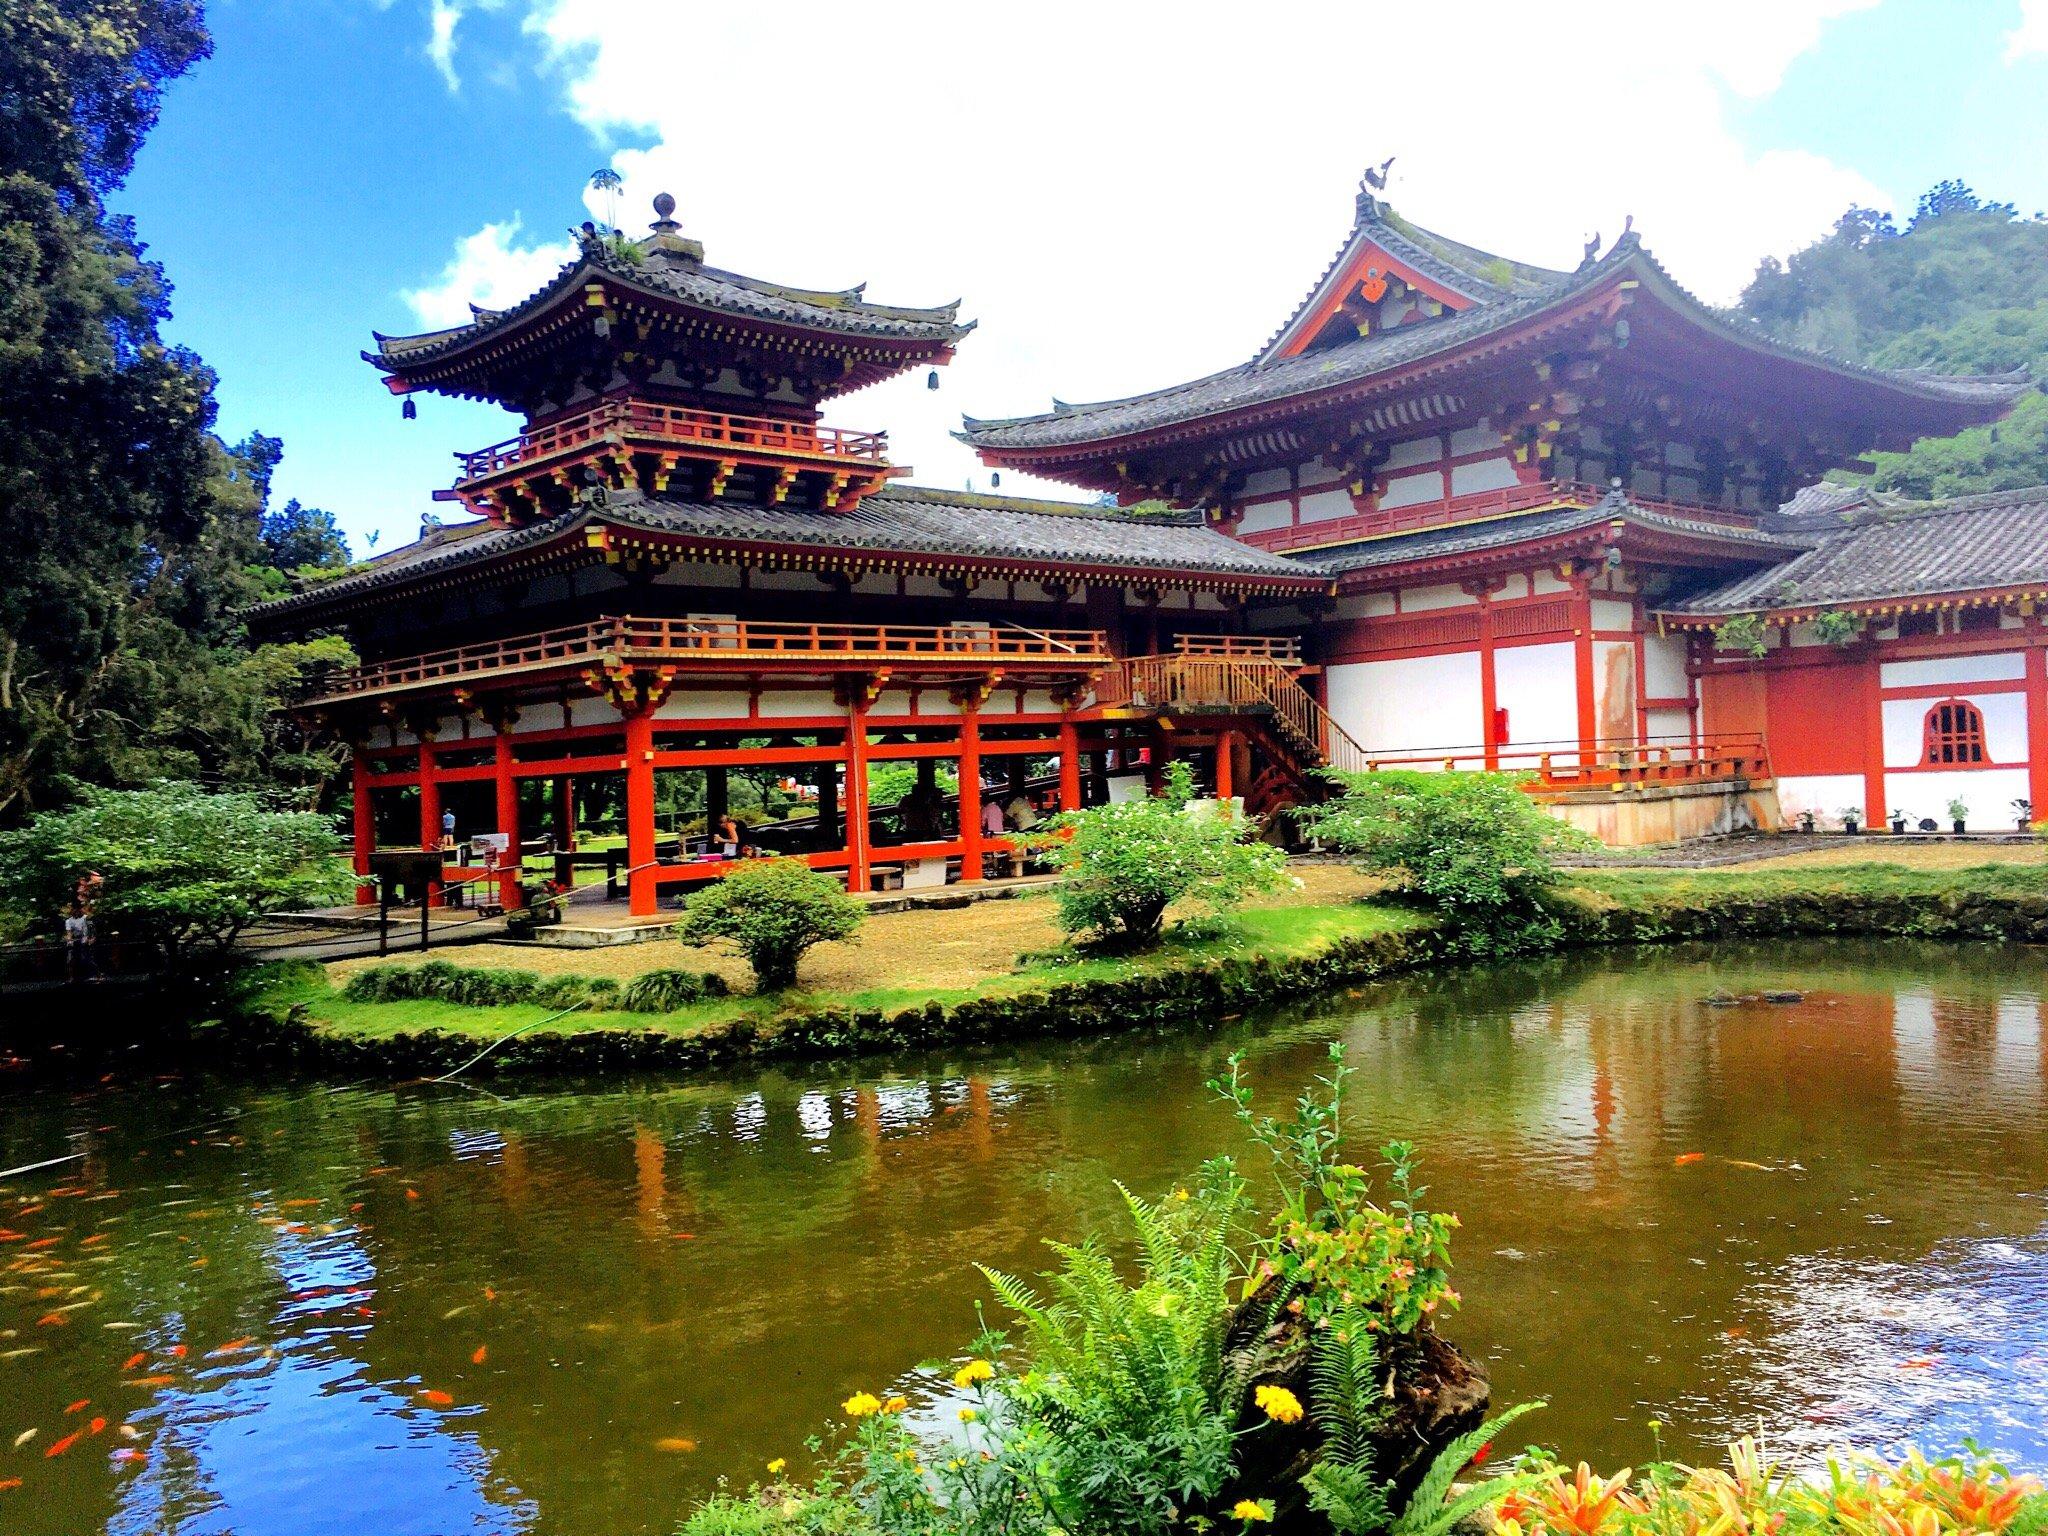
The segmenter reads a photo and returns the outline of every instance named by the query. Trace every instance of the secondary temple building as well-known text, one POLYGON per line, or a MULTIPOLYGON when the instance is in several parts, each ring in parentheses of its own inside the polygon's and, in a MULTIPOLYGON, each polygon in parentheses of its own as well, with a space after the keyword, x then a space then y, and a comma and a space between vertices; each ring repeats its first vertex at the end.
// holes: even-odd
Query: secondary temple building
POLYGON ((1612 840, 1643 841, 1816 811, 1939 816, 1959 797, 1982 823, 2048 800, 2048 644, 2035 603, 2048 592, 2048 490, 1916 508, 1819 483, 1829 465, 1999 417, 2027 381, 1870 371, 1788 348, 1712 313, 1675 285, 1630 233, 1568 273, 1513 263, 1411 226, 1366 189, 1339 255, 1257 358, 1219 374, 1141 396, 964 427, 982 458, 1170 513, 954 493, 905 484, 881 434, 821 426, 821 404, 884 378, 943 365, 969 331, 953 306, 918 310, 718 270, 658 198, 651 235, 635 242, 587 229, 576 259, 522 304, 366 352, 391 389, 497 400, 525 422, 509 441, 464 454, 450 498, 475 516, 251 613, 267 632, 345 629, 364 660, 306 707, 354 743, 357 867, 379 846, 438 846, 449 814, 463 834, 574 846, 578 786, 619 785, 631 906, 730 868, 719 840, 659 828, 664 774, 699 775, 701 819, 718 823, 735 773, 778 779, 806 809, 747 840, 869 884, 976 880, 1008 870, 1020 819, 1143 789, 1170 756, 1195 762, 1209 791, 1269 811, 1318 792, 1321 768, 1404 764, 1529 769, 1532 790, 1612 840), (909 791, 871 804, 881 764, 909 791))

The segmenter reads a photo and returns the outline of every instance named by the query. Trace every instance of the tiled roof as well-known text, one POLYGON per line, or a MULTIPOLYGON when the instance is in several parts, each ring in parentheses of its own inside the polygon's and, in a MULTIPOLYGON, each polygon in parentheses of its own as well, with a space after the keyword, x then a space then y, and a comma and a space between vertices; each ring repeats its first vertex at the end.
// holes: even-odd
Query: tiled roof
POLYGON ((1665 612, 1709 615, 1808 608, 1833 604, 1973 591, 2048 582, 2048 485, 1938 502, 1849 512, 1850 525, 1808 536, 1812 549, 1786 562, 1664 605, 1665 612))
POLYGON ((1414 561, 1467 554, 1575 532, 1620 520, 1648 530, 1682 534, 1755 549, 1761 558, 1803 550, 1810 541, 1788 536, 1764 533, 1720 522, 1686 518, 1637 506, 1619 492, 1613 492, 1591 507, 1565 507, 1379 537, 1348 546, 1316 551, 1308 556, 1318 568, 1336 575, 1404 564, 1414 561))
POLYGON ((363 593, 549 543, 589 525, 611 525, 723 544, 830 548, 910 555, 943 555, 1044 568, 1110 567, 1141 576, 1155 574, 1320 584, 1323 578, 1317 568, 1240 543, 1202 525, 1198 518, 1143 517, 1066 503, 893 486, 868 495, 850 512, 816 511, 728 502, 696 502, 630 492, 616 495, 602 508, 586 507, 518 529, 496 529, 456 535, 453 528, 348 574, 248 610, 258 623, 321 609, 363 593))
POLYGON ((958 321, 959 301, 927 309, 878 305, 864 299, 864 285, 837 292, 807 290, 775 284, 709 266, 680 249, 682 242, 653 239, 640 243, 645 254, 636 265, 598 242, 585 241, 577 257, 522 303, 501 311, 473 309, 475 318, 467 325, 410 336, 393 337, 374 332, 377 350, 362 354, 367 361, 390 368, 414 366, 458 349, 507 326, 596 277, 699 308, 746 319, 828 332, 851 338, 953 344, 974 327, 958 321))
MULTIPOLYGON (((1599 260, 1550 283, 1518 278, 1514 292, 1499 287, 1471 308, 1291 357, 1258 359, 1206 377, 1144 394, 1085 405, 1058 404, 1051 413, 1004 419, 965 418, 961 440, 981 450, 1022 450, 1087 446, 1362 382, 1397 368, 1436 357, 1565 305, 1625 271, 1653 286, 1696 325, 1758 351, 1894 390, 1908 397, 1945 402, 2002 404, 2029 386, 2023 375, 1972 377, 1865 368, 1777 342, 1752 325, 1722 318, 1681 288, 1629 234, 1599 260)), ((1466 273, 1458 281, 1469 288, 1474 280, 1466 273)))

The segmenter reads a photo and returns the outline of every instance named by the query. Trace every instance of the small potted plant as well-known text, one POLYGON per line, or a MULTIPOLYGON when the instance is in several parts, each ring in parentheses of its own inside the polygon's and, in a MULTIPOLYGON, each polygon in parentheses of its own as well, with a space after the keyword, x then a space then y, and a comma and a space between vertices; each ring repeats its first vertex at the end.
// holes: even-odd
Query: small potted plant
POLYGON ((1844 834, 1852 836, 1860 835, 1862 817, 1860 808, 1850 807, 1840 811, 1839 816, 1844 834))
POLYGON ((2031 800, 2026 798, 2016 798, 2011 803, 2016 821, 2016 830, 2023 834, 2030 832, 2033 826, 2032 805, 2031 800))
POLYGON ((1958 796, 1948 803, 1947 810, 1952 822, 1952 829, 1955 834, 1960 835, 1966 833, 1966 820, 1969 809, 1967 802, 1958 796))
POLYGON ((1890 831, 1895 835, 1904 835, 1907 830, 1907 813, 1902 809, 1894 808, 1889 814, 1890 831))
POLYGON ((1811 835, 1816 829, 1816 817, 1814 812, 1809 810, 1798 813, 1798 824, 1800 832, 1811 835))

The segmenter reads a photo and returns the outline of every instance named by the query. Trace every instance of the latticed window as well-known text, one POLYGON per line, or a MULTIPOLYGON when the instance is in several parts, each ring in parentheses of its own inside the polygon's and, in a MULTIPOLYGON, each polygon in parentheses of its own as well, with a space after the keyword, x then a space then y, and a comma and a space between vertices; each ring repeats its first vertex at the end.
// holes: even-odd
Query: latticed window
POLYGON ((1986 762, 1985 735, 1983 715, 1975 705, 1961 699, 1949 699, 1937 703, 1926 714, 1924 728, 1923 765, 1974 765, 1986 762))

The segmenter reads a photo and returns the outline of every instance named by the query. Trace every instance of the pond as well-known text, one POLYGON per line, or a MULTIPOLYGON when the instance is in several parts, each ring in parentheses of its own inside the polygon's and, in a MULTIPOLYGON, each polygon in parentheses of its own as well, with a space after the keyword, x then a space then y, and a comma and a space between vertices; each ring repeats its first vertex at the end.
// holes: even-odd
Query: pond
POLYGON ((917 1365, 952 1356, 974 1332, 975 1259, 1024 1272, 1044 1267, 1041 1239, 1115 1230, 1114 1178, 1155 1193, 1238 1139, 1229 1111, 1202 1086, 1240 1047, 1267 1102, 1298 1092, 1341 1038, 1359 1069, 1358 1152, 1394 1135, 1420 1143, 1433 1202, 1462 1213, 1457 1278, 1468 1302, 1446 1331, 1491 1364, 1498 1400, 1549 1399, 1527 1429, 1569 1456, 1617 1466, 1650 1455, 1653 1417, 1672 1453, 1703 1453, 1760 1423, 1782 1453, 1977 1436, 2036 1469, 2048 1468, 2048 1060, 2042 1030, 2048 961, 2030 951, 1811 945, 1590 956, 1385 984, 1218 1029, 635 1084, 403 1088, 155 1079, 0 1094, 0 1167, 51 1155, 83 1132, 87 1160, 0 1184, 0 1528, 13 1533, 661 1533, 722 1476, 743 1481, 786 1454, 853 1389, 895 1386, 927 1404, 945 1383, 917 1365), (1702 1006, 1714 988, 1799 988, 1800 1003, 1702 1006))

